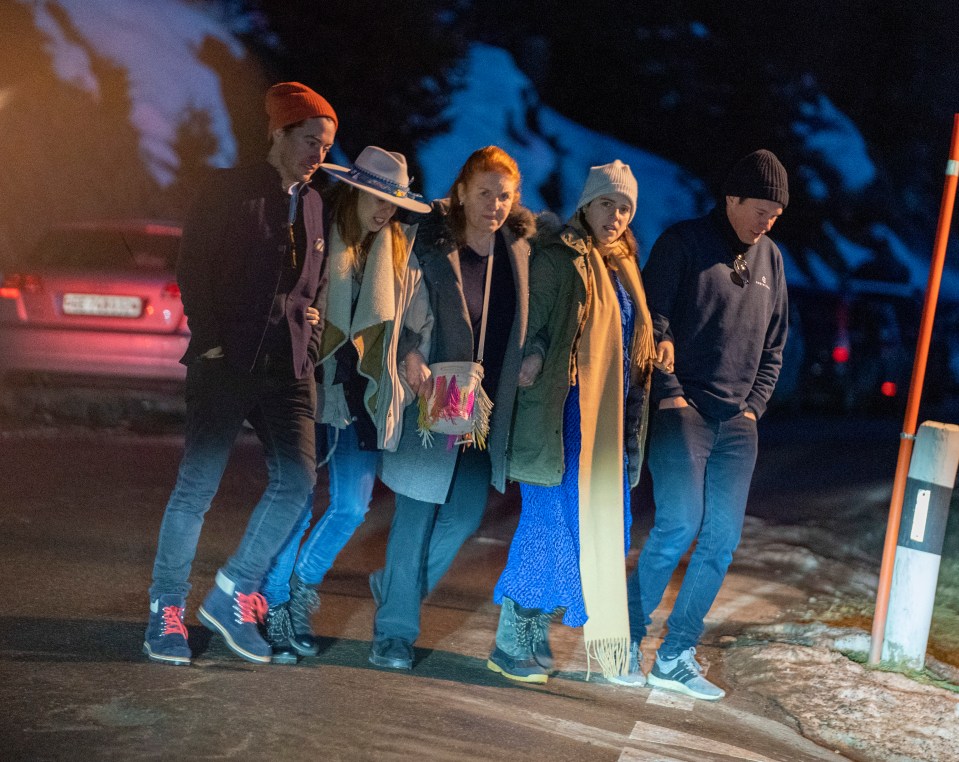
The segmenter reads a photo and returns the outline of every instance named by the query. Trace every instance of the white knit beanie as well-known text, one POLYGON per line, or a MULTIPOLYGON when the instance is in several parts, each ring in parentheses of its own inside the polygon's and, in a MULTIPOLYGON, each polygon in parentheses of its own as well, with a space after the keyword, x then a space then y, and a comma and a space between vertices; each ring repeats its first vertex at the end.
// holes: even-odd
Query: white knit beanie
POLYGON ((638 189, 637 182, 629 166, 618 160, 608 164, 591 167, 584 187, 575 209, 579 210, 601 195, 613 193, 620 193, 628 197, 632 207, 629 221, 631 222, 636 212, 638 189))

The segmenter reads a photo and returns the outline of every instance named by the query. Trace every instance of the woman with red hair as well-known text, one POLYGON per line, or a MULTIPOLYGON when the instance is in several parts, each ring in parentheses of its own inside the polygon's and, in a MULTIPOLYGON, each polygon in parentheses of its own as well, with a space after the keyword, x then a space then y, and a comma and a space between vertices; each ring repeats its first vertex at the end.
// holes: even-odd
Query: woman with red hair
POLYGON ((419 358, 427 375, 426 363, 483 361, 482 390, 493 403, 486 448, 481 440, 463 442, 438 436, 433 446, 424 446, 418 428, 420 413, 417 404, 406 408, 401 439, 396 452, 384 452, 381 477, 397 496, 384 567, 370 575, 370 585, 377 605, 370 661, 381 668, 411 669, 414 643, 419 635, 421 602, 444 575, 462 544, 476 531, 484 514, 490 483, 502 492, 505 487, 506 449, 527 327, 529 238, 535 226, 532 214, 519 205, 521 176, 515 160, 499 147, 489 146, 474 152, 462 167, 446 199, 435 201, 430 213, 420 218, 414 252, 420 262, 434 320, 430 353, 419 358))

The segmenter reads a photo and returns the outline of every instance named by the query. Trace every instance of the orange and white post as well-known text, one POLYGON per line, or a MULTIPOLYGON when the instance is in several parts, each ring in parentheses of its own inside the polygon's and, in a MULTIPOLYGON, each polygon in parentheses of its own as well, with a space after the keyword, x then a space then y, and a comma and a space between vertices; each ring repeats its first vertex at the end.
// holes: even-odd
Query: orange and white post
MULTIPOLYGON (((890 505, 872 631, 869 664, 878 664, 882 655, 887 619, 904 615, 890 610, 889 605, 908 475, 915 442, 919 407, 924 381, 935 312, 940 288, 959 175, 959 114, 955 114, 949 157, 946 167, 944 188, 932 258, 904 421, 890 505)), ((931 584, 934 592, 936 582, 933 578, 931 584)))

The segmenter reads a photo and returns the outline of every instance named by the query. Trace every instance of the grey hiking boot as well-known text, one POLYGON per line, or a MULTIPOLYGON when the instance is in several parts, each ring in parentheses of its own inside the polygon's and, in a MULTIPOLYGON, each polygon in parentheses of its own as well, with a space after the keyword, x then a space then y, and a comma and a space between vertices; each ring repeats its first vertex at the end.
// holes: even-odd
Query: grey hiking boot
MULTIPOLYGON (((542 610, 536 610, 530 624, 531 642, 531 650, 536 661, 548 673, 553 670, 554 661, 549 642, 549 629, 556 613, 542 610)), ((524 610, 524 614, 530 610, 524 610)))
POLYGON ((295 573, 291 576, 290 587, 290 599, 288 604, 289 618, 292 629, 291 644, 297 653, 304 656, 315 656, 319 651, 319 644, 312 628, 312 617, 319 608, 320 600, 315 586, 306 584, 295 573))
POLYGON ((675 658, 666 660, 658 656, 648 676, 649 685, 681 693, 698 699, 715 701, 725 697, 725 691, 712 683, 702 676, 702 668, 695 658, 696 649, 692 647, 682 652, 675 658))
POLYGON ((512 599, 504 596, 495 641, 495 646, 487 662, 487 668, 509 679, 521 682, 544 684, 548 681, 548 671, 535 659, 532 648, 532 628, 535 616, 522 616, 520 609, 512 599))
POLYGON ((297 655, 292 643, 293 632, 290 622, 290 616, 286 603, 268 607, 266 619, 266 636, 272 650, 271 663, 288 665, 297 663, 297 655))
POLYGON ((642 655, 639 642, 631 640, 630 647, 628 665, 628 669, 626 673, 622 675, 607 677, 608 682, 618 685, 629 687, 640 688, 646 686, 647 679, 642 669, 642 655))

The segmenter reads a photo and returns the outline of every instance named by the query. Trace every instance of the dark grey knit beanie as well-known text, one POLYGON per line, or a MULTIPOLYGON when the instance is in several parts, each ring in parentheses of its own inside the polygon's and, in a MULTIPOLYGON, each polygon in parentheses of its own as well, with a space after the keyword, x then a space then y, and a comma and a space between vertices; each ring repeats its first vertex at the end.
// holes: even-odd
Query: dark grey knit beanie
POLYGON ((760 149, 744 157, 735 164, 722 186, 722 195, 769 200, 777 203, 785 210, 789 200, 787 172, 784 166, 770 150, 760 149))

